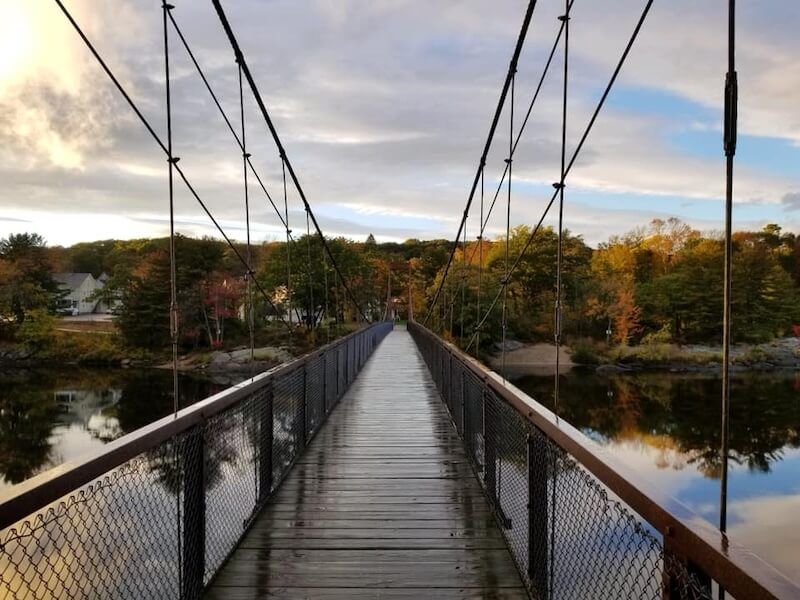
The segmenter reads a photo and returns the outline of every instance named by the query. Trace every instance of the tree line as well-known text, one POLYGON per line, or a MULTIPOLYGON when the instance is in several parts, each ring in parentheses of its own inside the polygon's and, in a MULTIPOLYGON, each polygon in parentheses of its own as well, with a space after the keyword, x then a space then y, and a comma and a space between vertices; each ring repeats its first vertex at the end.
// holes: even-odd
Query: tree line
MULTIPOLYGON (((709 343, 718 341, 722 332, 723 246, 721 235, 703 234, 676 219, 659 220, 590 248, 580 235, 564 231, 562 280, 563 332, 567 338, 594 338, 624 345, 654 340, 678 343, 709 343)), ((253 305, 258 332, 274 332, 285 327, 310 332, 367 319, 379 319, 393 313, 407 318, 410 300, 416 319, 426 315, 433 294, 441 280, 452 244, 449 240, 407 240, 401 243, 377 243, 371 235, 364 243, 338 237, 326 240, 354 298, 348 297, 317 236, 302 236, 289 242, 270 241, 252 246, 255 276, 267 297, 255 292, 253 305)), ((12 340, 20 328, 36 314, 56 312, 61 291, 52 276, 57 272, 105 273, 110 278, 102 294, 118 303, 116 322, 127 345, 159 349, 169 344, 169 248, 167 238, 84 242, 67 248, 47 246, 40 235, 24 233, 0 240, 0 336, 12 340)), ((736 342, 759 342, 795 332, 800 321, 800 238, 772 223, 760 231, 739 231, 734 236, 733 333, 736 342)), ((184 350, 242 342, 246 327, 246 283, 242 266, 231 247, 217 239, 178 237, 176 243, 180 341, 184 350)), ((430 314, 429 325, 455 341, 467 345, 499 289, 505 272, 506 242, 504 238, 474 240, 458 246, 440 301, 430 314)), ((553 338, 556 270, 557 234, 550 228, 541 229, 507 285, 507 336, 524 341, 547 341, 553 338)), ((500 309, 498 305, 485 319, 479 338, 484 351, 500 339, 500 309)), ((510 231, 508 254, 514 260, 532 231, 523 224, 510 231)), ((244 255, 244 244, 236 247, 244 255)))

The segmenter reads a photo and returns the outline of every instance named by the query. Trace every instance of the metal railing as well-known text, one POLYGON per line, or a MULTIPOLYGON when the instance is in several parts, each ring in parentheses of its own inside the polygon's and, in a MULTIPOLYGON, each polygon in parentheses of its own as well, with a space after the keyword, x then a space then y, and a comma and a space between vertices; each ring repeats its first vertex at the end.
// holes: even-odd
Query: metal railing
POLYGON ((317 351, 277 367, 119 439, 83 459, 59 466, 11 489, 0 498, 0 598, 197 598, 226 560, 263 505, 270 498, 373 351, 393 326, 380 322, 353 333, 317 351))
POLYGON ((721 586, 733 598, 744 600, 765 598, 800 599, 800 587, 685 507, 613 460, 602 448, 502 378, 416 322, 408 327, 431 373, 499 523, 521 575, 534 598, 685 599, 710 599, 721 586))

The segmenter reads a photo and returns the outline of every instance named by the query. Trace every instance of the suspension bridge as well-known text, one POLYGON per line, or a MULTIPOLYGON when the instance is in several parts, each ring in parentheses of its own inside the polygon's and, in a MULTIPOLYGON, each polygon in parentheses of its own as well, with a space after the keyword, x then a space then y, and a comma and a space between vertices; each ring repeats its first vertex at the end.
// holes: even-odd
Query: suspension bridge
MULTIPOLYGON (((710 524, 611 458, 558 415, 558 364, 553 413, 466 353, 477 346, 491 316, 499 312, 503 343, 506 336, 508 289, 521 258, 535 242, 545 217, 556 206, 559 241, 555 287, 555 346, 561 346, 561 238, 568 177, 644 25, 653 1, 643 1, 641 14, 599 100, 571 154, 567 150, 570 0, 556 23, 553 46, 523 118, 515 117, 517 67, 537 1, 529 2, 449 257, 424 316, 399 328, 359 304, 328 243, 284 147, 220 1, 212 2, 234 54, 241 119, 229 117, 179 24, 174 5, 162 2, 167 116, 166 137, 160 136, 61 0, 54 0, 54 10, 60 10, 166 159, 170 222, 171 304, 169 313, 177 400, 178 312, 174 234, 174 184, 182 182, 240 261, 247 284, 246 318, 253 350, 255 294, 272 306, 272 298, 253 275, 248 177, 253 177, 291 240, 287 194, 293 187, 305 208, 307 238, 314 232, 322 242, 322 256, 308 255, 308 303, 304 318, 315 322, 311 263, 323 261, 363 324, 357 331, 184 409, 106 445, 98 451, 30 479, 0 496, 0 595, 4 598, 421 598, 723 598, 799 598, 800 587, 726 535, 726 521, 732 178, 736 139, 735 6, 729 0, 729 56, 725 87, 724 151, 727 165, 727 190, 721 506, 721 523, 710 524), (241 152, 247 250, 240 253, 209 208, 173 151, 170 58, 176 44, 186 52, 241 152), (509 241, 514 156, 546 77, 560 55, 563 66, 560 165, 549 202, 520 252, 512 257, 509 241), (505 196, 505 268, 492 297, 485 297, 479 272, 476 306, 465 304, 466 279, 457 262, 467 260, 467 222, 472 217, 478 242, 505 196), (244 106, 248 89, 281 158, 282 191, 271 195, 248 149, 244 106), (508 144, 499 181, 487 195, 485 171, 504 114, 508 115, 508 144), (476 327, 464 327, 465 311, 474 312, 476 327)), ((293 332, 299 324, 277 310, 282 326, 293 332)), ((303 289, 287 292, 302 305, 303 289)), ((293 281, 287 260, 287 288, 293 281)))

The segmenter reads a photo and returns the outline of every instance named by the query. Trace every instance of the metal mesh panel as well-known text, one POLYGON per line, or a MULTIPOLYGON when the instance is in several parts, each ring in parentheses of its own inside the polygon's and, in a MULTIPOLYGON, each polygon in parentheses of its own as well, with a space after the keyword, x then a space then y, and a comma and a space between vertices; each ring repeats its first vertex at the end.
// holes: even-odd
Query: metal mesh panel
MULTIPOLYGON (((359 342, 361 364, 391 328, 391 324, 375 325, 323 350, 324 355, 299 360, 298 364, 254 382, 243 398, 214 413, 212 404, 204 406, 201 418, 163 442, 125 462, 93 481, 0 531, 0 598, 196 598, 233 550, 260 507, 277 488, 326 416, 324 396, 332 403, 346 389, 345 353, 359 342)), ((354 358, 347 365, 354 379, 359 367, 354 358)), ((161 426, 174 426, 171 416, 161 426)), ((124 445, 125 437, 114 444, 124 445)))
POLYGON ((179 596, 180 516, 182 511, 180 437, 128 461, 103 477, 0 533, 0 596, 4 598, 62 598, 105 597, 109 598, 174 597, 179 596))
POLYGON ((323 421, 325 415, 324 400, 324 379, 325 375, 323 361, 322 357, 317 357, 307 363, 306 370, 306 400, 307 404, 306 413, 306 423, 307 439, 314 435, 323 421))
POLYGON ((346 348, 345 346, 341 346, 337 349, 336 353, 338 365, 338 375, 337 379, 338 383, 337 390, 338 390, 337 401, 341 398, 347 386, 346 365, 347 365, 346 348))
POLYGON ((245 400, 208 420, 204 428, 204 465, 205 513, 206 530, 205 537, 205 583, 209 580, 226 559, 245 530, 258 504, 258 487, 259 483, 258 460, 259 410, 266 400, 265 391, 261 390, 245 400))
POLYGON ((665 550, 661 535, 641 519, 571 456, 506 402, 431 335, 412 327, 412 333, 457 427, 461 424, 463 399, 463 430, 459 429, 468 454, 495 514, 510 551, 533 597, 553 599, 660 599, 711 600, 711 584, 688 570, 687 566, 665 550))
POLYGON ((272 452, 273 472, 273 487, 277 488, 288 473, 304 442, 305 431, 303 411, 304 399, 303 372, 301 367, 293 370, 289 373, 276 378, 273 384, 273 448, 272 452))
POLYGON ((325 371, 325 412, 326 414, 335 406, 337 398, 337 360, 335 354, 330 353, 325 355, 324 359, 325 371))

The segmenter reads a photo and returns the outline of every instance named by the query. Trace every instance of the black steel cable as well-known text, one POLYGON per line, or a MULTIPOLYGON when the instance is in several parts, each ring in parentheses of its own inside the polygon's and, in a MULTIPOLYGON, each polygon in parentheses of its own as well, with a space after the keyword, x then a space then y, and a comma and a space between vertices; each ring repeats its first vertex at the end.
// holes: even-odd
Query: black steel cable
MULTIPOLYGON (((244 141, 239 139, 239 137, 206 76, 195 56, 183 33, 173 15, 169 12, 169 18, 190 59, 194 65, 213 101, 240 149, 244 152, 244 141)), ((256 179, 282 224, 286 227, 283 217, 254 166, 251 159, 251 155, 247 155, 247 164, 256 179)))
MULTIPOLYGON (((521 124, 515 140, 512 152, 512 157, 516 153, 517 147, 530 119, 531 114, 549 70, 556 51, 558 47, 564 28, 564 24, 562 21, 535 90, 527 109, 526 114, 521 124)), ((486 213, 485 218, 481 216, 481 222, 479 236, 482 237, 502 188, 508 173, 508 165, 506 164, 503 172, 494 193, 490 206, 486 213)), ((470 258, 470 262, 474 259, 475 251, 474 248, 470 258)), ((570 10, 575 0, 571 0, 569 4, 570 10)))
POLYGON ((565 1, 565 13, 559 18, 564 25, 564 51, 563 74, 562 109, 560 171, 560 177, 557 187, 559 194, 557 251, 556 260, 556 288, 554 334, 554 339, 556 347, 554 393, 554 411, 558 418, 558 413, 560 393, 560 353, 562 329, 562 279, 563 257, 563 221, 565 178, 566 144, 567 114, 569 57, 569 32, 570 10, 569 3, 565 1))
MULTIPOLYGON (((172 154, 171 92, 170 85, 169 50, 169 40, 167 22, 169 11, 173 8, 166 1, 162 0, 163 33, 165 68, 165 82, 167 137, 167 148, 170 234, 169 239, 170 283, 170 304, 169 311, 172 358, 173 404, 173 416, 177 417, 179 405, 178 349, 177 281, 174 224, 174 158, 172 154)), ((181 532, 182 526, 182 514, 180 497, 176 494, 176 508, 177 554, 179 558, 178 573, 178 589, 183 590, 183 553, 182 548, 183 540, 181 532)), ((176 443, 175 448, 175 458, 177 459, 179 447, 176 443)))
POLYGON ((286 258, 287 280, 287 301, 289 322, 292 323, 292 300, 293 292, 291 274, 291 249, 292 231, 289 225, 288 200, 288 193, 287 186, 285 161, 281 155, 284 207, 286 231, 286 258))
MULTIPOLYGON (((462 232, 467 217, 487 158, 511 82, 512 76, 516 72, 518 60, 523 46, 536 4, 536 0, 529 0, 529 2, 517 40, 504 83, 495 111, 479 163, 453 245, 446 264, 443 276, 437 288, 426 312, 422 325, 426 325, 440 295, 451 266, 462 232)), ((213 0, 217 4, 218 0, 213 0)))
POLYGON ((173 415, 177 415, 179 399, 178 362, 178 329, 177 284, 174 217, 174 165, 177 159, 173 156, 171 106, 170 68, 169 59, 169 41, 167 23, 168 14, 173 7, 164 0, 162 0, 164 56, 165 60, 165 84, 167 139, 168 183, 169 191, 169 221, 170 225, 169 246, 170 274, 170 305, 169 309, 170 331, 172 359, 173 395, 173 415))
MULTIPOLYGON (((724 141, 724 150, 726 158, 725 238, 724 251, 724 286, 722 391, 721 446, 720 454, 722 469, 720 485, 720 531, 726 532, 727 528, 728 461, 729 455, 730 401, 730 359, 733 249, 732 240, 733 184, 734 159, 737 139, 738 101, 738 85, 735 58, 735 0, 728 0, 728 67, 725 84, 724 141)), ((719 590, 719 600, 725 598, 725 591, 720 585, 719 590)))
MULTIPOLYGON (((527 110, 526 115, 521 124, 511 153, 513 158, 522 135, 526 128, 533 109, 549 70, 553 58, 556 51, 565 27, 564 22, 562 22, 557 34, 537 85, 527 110)), ((500 179, 491 203, 487 211, 486 218, 486 223, 482 224, 483 228, 491 216, 494 207, 501 191, 505 178, 508 173, 508 165, 506 165, 500 179)), ((571 9, 574 0, 570 0, 568 10, 571 9)))
POLYGON ((308 271, 307 275, 308 285, 308 295, 309 293, 308 304, 309 309, 308 316, 308 322, 307 326, 313 331, 316 327, 316 312, 314 303, 312 273, 312 261, 311 242, 310 221, 308 211, 306 211, 306 220, 307 230, 306 234, 307 240, 307 251, 308 271))
MULTIPOLYGON (((212 222, 217 230, 243 265, 247 266, 247 262, 232 242, 189 181, 186 175, 178 164, 176 159, 172 158, 169 148, 165 145, 124 88, 97 51, 80 26, 72 16, 61 0, 54 0, 80 37, 133 111, 150 134, 153 139, 171 161, 174 171, 177 172, 189 191, 212 222)), ((254 280, 258 289, 270 306, 274 308, 274 304, 258 281, 254 280)), ((282 323, 291 331, 291 327, 281 318, 282 323)))
POLYGON ((245 76, 258 106, 282 158, 292 180, 328 255, 334 268, 339 274, 342 279, 342 284, 346 292, 365 321, 369 321, 341 273, 339 266, 329 247, 322 231, 318 223, 296 174, 287 156, 284 148, 265 105, 233 31, 219 0, 211 0, 236 56, 241 65, 245 76))
MULTIPOLYGON (((636 26, 630 37, 607 85, 577 145, 570 158, 564 171, 564 177, 565 181, 576 161, 616 80, 652 6, 654 0, 647 0, 636 26)), ((509 274, 509 278, 514 272, 536 236, 542 224, 560 191, 556 189, 545 207, 537 224, 526 240, 526 241, 511 267, 509 274)), ((487 319, 503 292, 502 287, 496 295, 485 314, 476 327, 476 333, 487 319)), ((470 348, 475 339, 474 333, 465 350, 470 348)), ((508 279, 503 284, 503 288, 508 284, 508 279)))
POLYGON ((254 350, 255 344, 253 302, 252 289, 253 267, 251 241, 248 178, 248 169, 247 162, 250 156, 246 149, 246 135, 244 101, 241 67, 238 67, 238 82, 242 132, 241 141, 243 168, 244 197, 245 205, 246 227, 246 258, 248 263, 246 277, 246 291, 248 306, 248 323, 250 347, 250 375, 253 376, 254 362, 254 350))
MULTIPOLYGON (((476 324, 480 320, 481 316, 482 282, 483 258, 483 224, 477 237, 479 252, 479 261, 478 282, 477 299, 476 304, 477 308, 476 313, 476 324)), ((481 169, 481 179, 480 183, 481 187, 480 196, 480 222, 484 224, 484 196, 485 192, 484 169, 481 169)), ((479 327, 476 331, 478 338, 478 349, 479 347, 479 327)))
POLYGON ((512 76, 510 106, 509 133, 509 156, 506 160, 508 176, 507 187, 507 199, 506 230, 505 249, 503 286, 502 321, 501 320, 502 334, 502 352, 501 375, 505 380, 506 376, 506 349, 508 318, 508 285, 504 285, 509 276, 510 231, 511 202, 512 198, 512 175, 513 161, 512 154, 513 150, 514 128, 514 107, 515 85, 516 75, 512 76))

